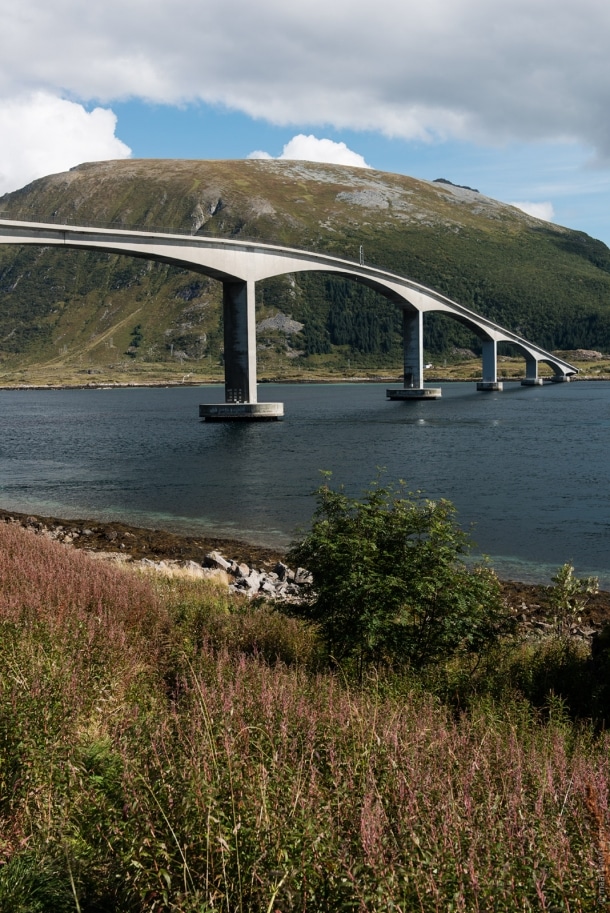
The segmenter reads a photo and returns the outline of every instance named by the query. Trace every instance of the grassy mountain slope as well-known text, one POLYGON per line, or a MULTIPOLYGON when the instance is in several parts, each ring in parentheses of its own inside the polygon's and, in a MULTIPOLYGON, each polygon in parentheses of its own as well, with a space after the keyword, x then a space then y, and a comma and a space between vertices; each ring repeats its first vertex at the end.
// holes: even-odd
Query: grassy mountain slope
MULTIPOLYGON (((610 348, 610 249, 586 235, 537 220, 470 189, 369 170, 303 162, 127 160, 84 165, 62 174, 46 177, 0 199, 0 208, 7 217, 207 233, 218 236, 253 238, 323 251, 357 259, 362 245, 365 262, 388 268, 429 285, 551 349, 610 348)), ((103 254, 0 246, 0 373, 9 378, 42 365, 49 374, 99 371, 106 375, 178 371, 208 376, 221 374, 220 284, 197 274, 146 261, 103 254)), ((400 314, 384 299, 351 283, 314 274, 273 280, 258 286, 259 334, 260 374, 282 375, 322 367, 369 366, 396 368, 400 363, 400 314), (270 320, 280 313, 297 322, 270 320)), ((464 329, 448 318, 432 315, 426 319, 426 347, 430 353, 450 353, 454 347, 477 345, 464 329)))

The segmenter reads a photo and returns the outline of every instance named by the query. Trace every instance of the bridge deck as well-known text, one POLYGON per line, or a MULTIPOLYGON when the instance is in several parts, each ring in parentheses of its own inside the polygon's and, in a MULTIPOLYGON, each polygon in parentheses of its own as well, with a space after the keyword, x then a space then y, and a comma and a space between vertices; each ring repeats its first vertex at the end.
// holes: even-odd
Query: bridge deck
POLYGON ((542 361, 552 368, 556 379, 565 380, 577 372, 577 368, 535 344, 434 290, 400 275, 368 265, 324 254, 257 242, 172 233, 0 219, 0 244, 52 246, 120 254, 165 262, 205 274, 223 283, 223 302, 225 358, 225 398, 227 403, 256 403, 255 284, 261 280, 290 273, 309 271, 329 272, 371 287, 394 302, 403 312, 404 364, 404 389, 412 392, 396 398, 415 398, 417 390, 428 399, 423 380, 423 313, 440 311, 464 324, 483 341, 483 389, 498 389, 497 366, 497 343, 511 343, 526 359, 526 383, 535 384, 538 380, 538 364, 542 361))

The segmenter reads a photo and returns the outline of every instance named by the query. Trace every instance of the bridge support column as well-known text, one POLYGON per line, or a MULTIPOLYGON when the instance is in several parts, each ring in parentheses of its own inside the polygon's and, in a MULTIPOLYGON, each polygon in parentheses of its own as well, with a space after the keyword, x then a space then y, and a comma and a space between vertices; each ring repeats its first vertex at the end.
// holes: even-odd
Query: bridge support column
POLYGON ((526 377, 521 382, 522 385, 527 386, 543 386, 543 379, 538 376, 538 360, 532 356, 526 356, 526 377))
POLYGON ((404 383, 402 389, 386 390, 386 397, 391 400, 407 400, 436 399, 441 396, 441 388, 425 388, 423 376, 423 315, 421 311, 409 311, 403 308, 403 347, 404 383))
POLYGON ((486 392, 491 391, 499 391, 503 390, 503 383, 497 380, 497 341, 494 339, 484 339, 482 343, 482 381, 477 383, 477 390, 486 392))
POLYGON ((223 287, 224 359, 225 363, 225 404, 202 404, 199 408, 200 417, 208 421, 247 420, 276 420, 283 417, 283 403, 257 403, 256 343, 255 302, 255 285, 253 281, 225 281, 223 287))
POLYGON ((224 359, 225 363, 225 403, 257 403, 256 352, 255 317, 255 291, 253 282, 223 282, 224 359))

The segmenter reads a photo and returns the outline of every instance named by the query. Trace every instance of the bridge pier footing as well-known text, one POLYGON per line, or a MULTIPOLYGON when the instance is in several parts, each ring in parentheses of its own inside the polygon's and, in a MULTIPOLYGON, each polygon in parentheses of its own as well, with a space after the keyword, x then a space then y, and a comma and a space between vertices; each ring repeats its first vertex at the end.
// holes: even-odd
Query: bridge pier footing
POLYGON ((571 381, 571 376, 566 374, 564 375, 553 375, 550 379, 551 383, 567 383, 571 381))
POLYGON ((495 380, 496 381, 478 381, 476 387, 477 391, 488 392, 499 391, 497 392, 503 391, 503 382, 495 380))
POLYGON ((386 394, 387 398, 394 401, 427 400, 440 398, 442 394, 441 388, 428 388, 422 387, 420 388, 407 388, 387 389, 386 394))
POLYGON ((277 421, 282 419, 284 415, 284 403, 268 403, 237 403, 199 404, 199 416, 208 422, 235 421, 277 421))
POLYGON ((521 385, 526 386, 541 386, 545 383, 542 377, 527 377, 521 380, 521 385))

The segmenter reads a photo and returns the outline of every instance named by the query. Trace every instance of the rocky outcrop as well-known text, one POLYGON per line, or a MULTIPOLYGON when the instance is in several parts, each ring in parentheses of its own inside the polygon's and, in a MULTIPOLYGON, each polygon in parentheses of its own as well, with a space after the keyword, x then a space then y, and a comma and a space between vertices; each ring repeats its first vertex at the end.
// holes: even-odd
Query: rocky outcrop
POLYGON ((288 335, 297 334, 303 330, 304 324, 278 312, 275 316, 264 319, 258 322, 256 326, 256 331, 257 335, 270 331, 277 331, 288 335))
POLYGON ((304 596, 303 589, 312 582, 311 574, 302 568, 292 569, 279 560, 271 570, 260 568, 254 568, 236 559, 227 559, 215 550, 207 555, 205 561, 207 568, 222 569, 229 577, 229 589, 233 592, 240 593, 250 598, 260 596, 274 600, 291 601, 300 600, 304 596))
POLYGON ((596 361, 603 360, 609 356, 603 354, 601 351, 580 348, 573 351, 571 354, 575 361, 581 360, 582 361, 596 361))

